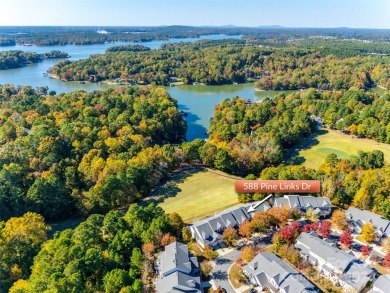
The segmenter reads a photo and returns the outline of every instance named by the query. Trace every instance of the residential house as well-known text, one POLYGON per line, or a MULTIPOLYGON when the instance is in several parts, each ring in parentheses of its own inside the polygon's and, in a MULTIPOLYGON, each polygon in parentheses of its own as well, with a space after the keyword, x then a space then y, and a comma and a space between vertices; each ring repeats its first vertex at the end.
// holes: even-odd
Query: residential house
POLYGON ((201 286, 199 265, 196 257, 191 257, 189 253, 187 245, 179 242, 175 242, 166 246, 165 245, 165 250, 159 253, 157 259, 156 264, 157 278, 155 283, 156 291, 157 293, 180 292, 199 293, 203 292, 201 286))
POLYGON ((272 292, 292 293, 299 292, 303 293, 310 292, 318 292, 315 286, 311 283, 302 275, 273 253, 264 252, 257 255, 250 263, 243 267, 244 273, 248 276, 250 280, 258 289, 262 291, 267 289, 272 292))
POLYGON ((381 275, 373 284, 373 288, 366 293, 386 293, 390 292, 390 275, 388 274, 384 275, 381 275))
POLYGON ((270 208, 269 204, 265 202, 257 206, 253 212, 248 213, 248 209, 253 205, 256 205, 256 201, 255 203, 248 204, 241 206, 233 207, 223 211, 213 216, 196 222, 189 226, 191 232, 193 237, 198 243, 202 248, 209 245, 213 247, 217 246, 220 243, 222 243, 222 237, 223 231, 227 228, 231 227, 237 229, 241 223, 251 219, 254 213, 259 212, 264 212, 270 208))
POLYGON ((368 282, 373 280, 376 275, 376 271, 371 267, 365 263, 357 259, 352 252, 347 253, 341 250, 332 242, 327 240, 321 239, 313 232, 310 233, 302 232, 298 238, 295 247, 305 259, 318 269, 320 273, 326 276, 336 284, 336 285, 341 286, 349 292, 359 292, 366 286, 368 282))
POLYGON ((274 198, 274 207, 287 207, 290 209, 297 209, 304 213, 305 213, 309 210, 314 210, 318 212, 319 217, 326 217, 330 215, 332 209, 332 205, 329 198, 323 197, 305 196, 295 195, 285 195, 282 197, 274 198))
POLYGON ((380 240, 380 238, 389 236, 390 234, 390 221, 379 215, 367 210, 363 210, 353 207, 349 207, 346 213, 346 217, 349 224, 351 231, 357 234, 361 234, 362 230, 362 226, 367 223, 371 223, 374 227, 376 234, 380 237, 376 240, 380 240))

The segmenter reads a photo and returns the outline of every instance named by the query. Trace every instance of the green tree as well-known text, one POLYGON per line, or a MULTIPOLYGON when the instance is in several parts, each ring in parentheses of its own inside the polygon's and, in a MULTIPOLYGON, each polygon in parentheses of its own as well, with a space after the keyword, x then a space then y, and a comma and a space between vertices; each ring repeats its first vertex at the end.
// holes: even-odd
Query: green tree
POLYGON ((124 270, 120 269, 114 269, 106 274, 104 277, 103 281, 105 290, 105 292, 112 293, 117 293, 123 288, 129 285, 130 285, 130 277, 128 273, 124 270))

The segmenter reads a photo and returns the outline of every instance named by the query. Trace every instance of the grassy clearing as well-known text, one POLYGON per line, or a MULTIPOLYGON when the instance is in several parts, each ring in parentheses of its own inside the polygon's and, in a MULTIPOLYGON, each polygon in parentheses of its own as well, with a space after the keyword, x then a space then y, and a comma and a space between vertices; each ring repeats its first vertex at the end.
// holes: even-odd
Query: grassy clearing
POLYGON ((197 168, 189 170, 183 171, 175 175, 168 181, 154 192, 151 198, 147 199, 147 202, 155 202, 168 213, 176 212, 187 222, 191 222, 211 215, 239 203, 234 188, 234 181, 239 178, 225 174, 225 173, 204 168, 197 168))
POLYGON ((290 155, 289 161, 293 163, 300 164, 310 168, 317 169, 319 165, 323 163, 327 155, 334 153, 340 158, 344 159, 357 154, 359 150, 367 152, 375 150, 380 150, 384 153, 386 162, 390 162, 390 145, 381 143, 368 139, 364 139, 358 138, 332 130, 323 130, 315 137, 308 139, 300 145, 294 153, 290 155))

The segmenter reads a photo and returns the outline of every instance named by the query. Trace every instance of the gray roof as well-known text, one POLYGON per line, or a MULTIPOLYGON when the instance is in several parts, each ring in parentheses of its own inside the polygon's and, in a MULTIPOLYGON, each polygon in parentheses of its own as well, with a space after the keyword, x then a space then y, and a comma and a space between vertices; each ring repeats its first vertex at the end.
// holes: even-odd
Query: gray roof
POLYGON ((255 212, 249 214, 247 211, 252 204, 256 204, 257 202, 252 203, 241 206, 236 206, 225 210, 211 217, 195 222, 191 225, 191 229, 193 229, 197 235, 197 240, 201 242, 204 246, 207 245, 212 245, 213 243, 222 239, 222 231, 229 227, 237 227, 243 222, 251 219, 254 213, 268 210, 270 208, 269 204, 265 202, 256 207, 255 212))
POLYGON ((159 278, 156 282, 156 292, 161 293, 173 293, 180 292, 197 293, 201 293, 201 284, 199 275, 195 277, 180 272, 176 272, 162 278, 159 278))
POLYGON ((163 275, 172 271, 173 270, 179 270, 186 273, 190 274, 194 268, 198 266, 196 258, 191 258, 188 250, 188 246, 179 242, 175 242, 165 246, 165 251, 161 252, 158 257, 159 261, 159 266, 160 270, 163 275))
POLYGON ((158 293, 179 292, 195 292, 193 293, 201 292, 200 287, 200 278, 196 272, 199 266, 196 257, 191 257, 188 250, 188 246, 179 242, 175 242, 166 246, 164 251, 159 253, 158 258, 158 267, 160 273, 156 280, 156 290, 158 293))
POLYGON ((347 253, 339 249, 333 244, 321 239, 314 233, 310 233, 302 232, 298 238, 295 247, 305 254, 308 255, 314 255, 324 260, 326 263, 322 268, 331 272, 332 271, 329 265, 339 269, 343 274, 341 277, 342 280, 354 288, 359 290, 366 285, 375 271, 368 265, 360 261, 351 253, 347 253))
POLYGON ((364 210, 359 209, 354 207, 349 207, 347 211, 346 210, 346 215, 349 219, 357 222, 359 220, 363 221, 364 223, 371 222, 376 229, 380 230, 384 233, 389 234, 390 229, 389 225, 390 221, 381 216, 370 211, 364 210))
POLYGON ((295 247, 300 250, 306 255, 313 254, 324 260, 328 263, 332 265, 342 271, 346 269, 352 260, 354 260, 354 256, 351 255, 339 249, 335 246, 328 242, 324 241, 318 237, 315 233, 310 233, 302 232, 298 238, 295 247))
POLYGON ((259 281, 264 287, 268 287, 268 279, 273 279, 278 285, 281 290, 285 290, 285 292, 297 293, 302 292, 317 292, 316 287, 312 284, 305 278, 303 276, 274 254, 272 253, 264 252, 259 254, 248 264, 244 268, 247 274, 256 276, 259 281))
POLYGON ((389 292, 390 288, 390 275, 388 274, 384 275, 382 275, 375 281, 373 285, 373 289, 368 292, 369 293, 384 293, 389 292))
POLYGON ((274 201, 274 206, 281 207, 287 207, 292 209, 295 208, 313 208, 313 209, 317 208, 330 207, 332 206, 330 201, 329 198, 323 197, 306 196, 294 195, 284 195, 284 197, 275 198, 274 201))
POLYGON ((341 278, 342 280, 354 288, 359 291, 363 289, 371 279, 372 274, 373 275, 374 271, 371 267, 364 263, 358 260, 354 260, 350 265, 344 273, 341 278))

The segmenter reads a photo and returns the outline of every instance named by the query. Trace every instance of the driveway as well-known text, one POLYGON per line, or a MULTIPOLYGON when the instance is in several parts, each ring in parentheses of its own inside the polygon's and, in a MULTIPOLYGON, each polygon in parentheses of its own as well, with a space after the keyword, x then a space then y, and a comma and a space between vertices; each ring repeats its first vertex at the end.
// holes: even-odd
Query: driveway
POLYGON ((222 256, 218 256, 215 260, 215 264, 216 264, 213 270, 212 277, 214 281, 216 286, 219 287, 226 289, 227 293, 235 293, 235 292, 234 288, 230 285, 228 278, 228 271, 230 267, 241 255, 241 251, 234 250, 222 256))

